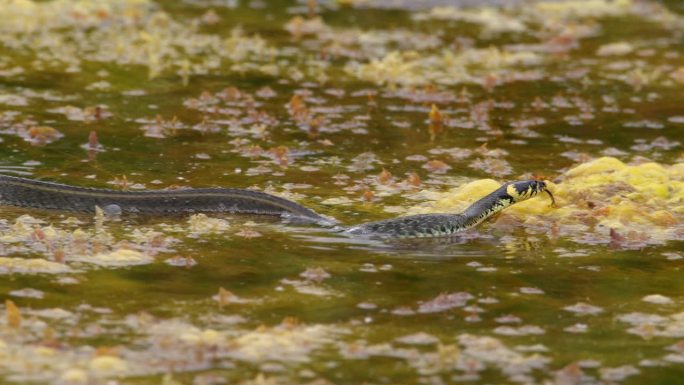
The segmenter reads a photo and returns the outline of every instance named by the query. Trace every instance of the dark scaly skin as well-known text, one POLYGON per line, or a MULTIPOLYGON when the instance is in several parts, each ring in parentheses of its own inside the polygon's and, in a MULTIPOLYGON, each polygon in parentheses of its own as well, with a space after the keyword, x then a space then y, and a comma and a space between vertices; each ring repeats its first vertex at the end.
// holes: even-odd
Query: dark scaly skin
MULTIPOLYGON (((161 215, 203 212, 219 212, 253 214, 287 217, 330 225, 330 220, 297 203, 265 193, 241 189, 211 188, 172 190, 124 191, 106 189, 86 188, 9 176, 0 175, 0 204, 24 207, 88 213, 94 213, 96 207, 121 213, 157 214, 161 215)), ((514 203, 531 198, 544 191, 553 199, 544 182, 531 180, 506 183, 498 189, 474 203, 461 214, 424 214, 366 223, 343 230, 348 234, 376 237, 428 237, 445 236, 474 227, 484 220, 514 203)))
POLYGON ((166 190, 126 191, 78 187, 11 176, 0 175, 0 203, 5 205, 86 213, 94 213, 96 206, 102 208, 117 206, 122 213, 162 214, 174 214, 204 212, 218 212, 289 216, 317 221, 326 221, 326 219, 313 211, 292 201, 261 192, 241 189, 213 188, 166 190))
POLYGON ((553 200, 553 196, 546 188, 546 182, 531 180, 526 181, 510 182, 503 185, 498 189, 469 206, 464 212, 457 214, 422 214, 362 224, 346 230, 347 233, 358 235, 366 235, 376 237, 428 237, 447 236, 474 227, 486 219, 514 203, 529 199, 545 191, 553 200))

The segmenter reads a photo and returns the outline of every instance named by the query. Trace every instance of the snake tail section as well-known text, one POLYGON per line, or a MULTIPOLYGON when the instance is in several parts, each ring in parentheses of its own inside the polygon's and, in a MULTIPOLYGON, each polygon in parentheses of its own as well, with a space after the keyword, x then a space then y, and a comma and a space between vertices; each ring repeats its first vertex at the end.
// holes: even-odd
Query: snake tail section
POLYGON ((528 180, 526 181, 510 182, 503 185, 498 189, 477 201, 460 214, 423 214, 361 224, 345 231, 350 234, 377 237, 397 237, 402 238, 446 236, 472 228, 488 218, 515 203, 529 199, 543 192, 547 193, 553 198, 544 181, 528 180))
POLYGON ((219 212, 270 215, 295 218, 316 222, 325 222, 329 220, 310 209, 289 200, 261 192, 241 189, 217 188, 209 188, 165 190, 127 191, 79 187, 4 175, 0 175, 0 204, 32 208, 89 213, 95 213, 95 207, 126 213, 155 214, 176 214, 202 212, 219 212))

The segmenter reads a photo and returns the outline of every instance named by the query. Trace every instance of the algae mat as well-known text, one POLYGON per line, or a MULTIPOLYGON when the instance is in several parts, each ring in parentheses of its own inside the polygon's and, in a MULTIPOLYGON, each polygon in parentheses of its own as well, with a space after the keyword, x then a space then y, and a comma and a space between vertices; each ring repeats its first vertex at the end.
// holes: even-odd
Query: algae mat
POLYGON ((684 371, 684 284, 681 278, 684 207, 684 50, 684 8, 676 1, 591 0, 516 2, 383 1, 365 0, 309 1, 151 0, 55 1, 0 0, 0 172, 84 186, 137 189, 219 186, 257 189, 295 200, 346 225, 422 212, 457 212, 510 179, 547 179, 558 204, 541 197, 517 204, 481 226, 452 238, 379 242, 346 237, 329 229, 245 216, 128 217, 119 219, 1 207, 0 225, 0 383, 81 384, 436 384, 459 383, 595 384, 671 384, 680 382, 684 371))

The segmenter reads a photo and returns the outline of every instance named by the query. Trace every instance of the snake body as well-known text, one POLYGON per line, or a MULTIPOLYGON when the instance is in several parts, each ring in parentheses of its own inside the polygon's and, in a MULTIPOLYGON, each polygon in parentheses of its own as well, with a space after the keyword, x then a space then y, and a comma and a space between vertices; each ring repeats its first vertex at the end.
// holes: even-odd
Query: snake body
POLYGON ((365 235, 375 235, 406 238, 447 236, 465 230, 472 228, 488 218, 515 203, 531 198, 545 191, 551 198, 554 203, 553 196, 543 181, 529 180, 506 183, 496 190, 472 204, 460 214, 421 214, 362 224, 348 229, 347 233, 365 235))
MULTIPOLYGON (((133 213, 161 215, 206 212, 222 212, 279 216, 319 223, 330 223, 329 219, 304 206, 286 199, 261 192, 241 189, 225 188, 193 188, 189 189, 129 191, 81 187, 4 175, 0 175, 0 204, 23 207, 87 213, 94 213, 97 206, 112 214, 133 213)), ((448 235, 471 228, 512 204, 535 196, 545 191, 553 198, 543 181, 528 180, 508 183, 474 203, 461 214, 423 214, 367 223, 344 229, 347 234, 383 237, 427 237, 448 235)))
POLYGON ((162 190, 129 191, 81 187, 10 176, 0 175, 0 204, 24 207, 86 213, 94 213, 95 207, 128 213, 134 213, 163 215, 202 212, 220 212, 302 217, 315 221, 326 219, 312 210, 289 200, 261 192, 242 189, 220 188, 210 188, 162 190))

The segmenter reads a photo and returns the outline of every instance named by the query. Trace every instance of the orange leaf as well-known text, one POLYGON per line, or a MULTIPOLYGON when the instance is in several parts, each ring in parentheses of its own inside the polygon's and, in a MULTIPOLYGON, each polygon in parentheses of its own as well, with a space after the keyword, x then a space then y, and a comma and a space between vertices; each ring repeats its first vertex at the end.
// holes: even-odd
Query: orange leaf
POLYGON ((412 186, 419 187, 421 184, 421 180, 417 173, 413 172, 411 172, 407 178, 407 183, 412 186))
POLYGON ((378 178, 378 182, 381 184, 386 185, 390 183, 392 178, 392 174, 390 172, 383 168, 382 172, 379 174, 378 178))
POLYGON ((429 119, 431 123, 439 124, 443 123, 443 116, 435 104, 432 104, 432 106, 431 110, 429 114, 429 119))
POLYGON ((12 300, 7 299, 5 302, 6 307, 7 321, 8 325, 13 328, 20 328, 22 320, 22 317, 19 309, 12 300))

